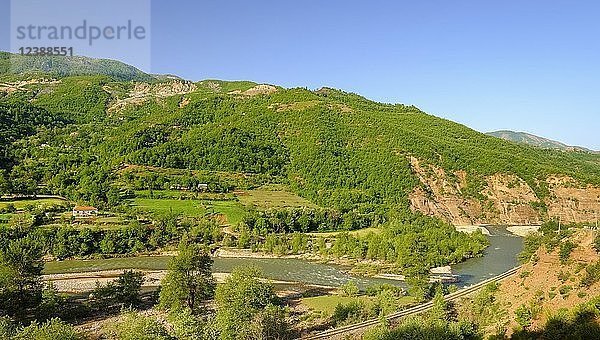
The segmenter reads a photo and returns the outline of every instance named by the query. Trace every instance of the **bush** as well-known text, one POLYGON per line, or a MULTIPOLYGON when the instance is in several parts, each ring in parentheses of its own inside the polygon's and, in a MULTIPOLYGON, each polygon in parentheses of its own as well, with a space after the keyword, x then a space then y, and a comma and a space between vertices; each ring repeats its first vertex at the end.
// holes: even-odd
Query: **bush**
POLYGON ((34 321, 28 326, 21 329, 14 335, 12 339, 17 340, 76 340, 84 339, 85 338, 70 325, 58 319, 53 319, 41 324, 34 321))
POLYGON ((371 296, 375 296, 380 293, 386 291, 391 293, 396 297, 401 297, 405 295, 406 293, 404 289, 400 287, 389 284, 380 284, 376 285, 372 285, 366 288, 366 292, 365 290, 366 295, 371 296))
POLYGON ((253 337, 255 339, 275 339, 280 340, 293 338, 292 337, 289 323, 286 320, 286 311, 283 307, 270 304, 265 307, 261 312, 256 315, 252 323, 253 337))
POLYGON ((581 283, 582 286, 588 287, 597 282, 600 280, 600 261, 596 262, 596 263, 587 265, 586 268, 586 272, 583 277, 581 283))
POLYGON ((8 317, 4 316, 0 317, 0 339, 8 339, 14 334, 15 330, 15 326, 13 320, 8 317))
POLYGON ((569 294, 569 293, 572 289, 572 286, 568 285, 564 285, 560 287, 559 288, 559 293, 564 297, 569 294))
POLYGON ((345 304, 339 303, 335 308, 333 313, 332 318, 336 325, 343 324, 347 324, 355 322, 359 322, 366 318, 362 317, 366 312, 366 307, 364 303, 360 300, 356 300, 345 304))
POLYGON ((283 311, 276 306, 280 300, 275 295, 272 284, 259 281, 262 275, 258 269, 250 267, 251 268, 235 268, 225 282, 217 287, 215 298, 217 304, 216 325, 220 332, 220 339, 249 339, 264 338, 271 339, 284 338, 288 336, 283 311), (278 331, 285 331, 279 335, 278 331))
POLYGON ((517 323, 522 327, 526 329, 530 326, 531 326, 533 318, 533 314, 530 308, 529 308, 523 304, 515 310, 516 320, 517 323))
POLYGON ((353 297, 358 296, 358 295, 360 291, 355 281, 349 281, 342 285, 339 289, 342 296, 353 297))
POLYGON ((124 313, 122 320, 121 320, 108 329, 108 333, 114 338, 120 340, 168 340, 172 339, 163 325, 159 323, 156 319, 133 312, 124 313))
POLYGON ((193 315, 191 311, 187 308, 182 310, 170 311, 168 319, 172 326, 173 335, 180 340, 203 340, 208 338, 205 334, 205 323, 199 318, 193 315))
POLYGON ((109 282, 105 285, 98 284, 94 290, 90 295, 90 299, 94 307, 99 310, 111 307, 116 304, 120 304, 123 307, 130 308, 138 306, 140 302, 140 292, 144 279, 144 275, 141 271, 127 270, 122 273, 115 281, 109 282))
POLYGON ((412 317, 402 321, 398 326, 391 330, 383 326, 378 327, 368 331, 363 336, 363 340, 395 340, 399 339, 424 340, 471 340, 483 338, 479 332, 476 325, 468 321, 450 322, 437 322, 425 321, 417 317, 412 317))
POLYGON ((570 241, 564 241, 566 242, 562 242, 560 247, 559 254, 559 258, 562 264, 565 264, 568 260, 572 251, 576 248, 576 245, 570 241))

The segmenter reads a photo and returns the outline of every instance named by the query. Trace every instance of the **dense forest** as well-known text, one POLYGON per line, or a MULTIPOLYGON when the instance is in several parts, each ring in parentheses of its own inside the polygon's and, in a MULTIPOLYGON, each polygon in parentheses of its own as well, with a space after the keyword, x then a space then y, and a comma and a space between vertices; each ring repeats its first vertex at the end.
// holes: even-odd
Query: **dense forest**
POLYGON ((50 116, 30 121, 21 116, 27 126, 11 124, 10 138, 24 137, 36 131, 35 137, 10 142, 20 145, 12 154, 16 167, 3 165, 5 181, 17 183, 4 189, 5 193, 57 193, 98 204, 115 204, 108 193, 115 172, 121 164, 135 164, 166 168, 250 173, 274 177, 273 181, 288 184, 295 192, 322 206, 342 210, 373 211, 382 207, 407 207, 407 194, 420 183, 412 171, 408 158, 412 156, 448 170, 466 170, 471 191, 477 192, 482 184, 481 176, 497 173, 511 173, 524 179, 542 197, 548 194, 542 180, 551 174, 566 174, 586 183, 600 183, 600 174, 597 155, 546 150, 515 144, 481 134, 458 124, 426 114, 411 106, 375 103, 356 95, 334 90, 279 89, 269 94, 248 96, 233 93, 251 88, 254 84, 207 81, 195 84, 196 90, 188 94, 148 99, 113 112, 108 110, 132 89, 132 84, 117 82, 107 76, 79 76, 64 78, 52 85, 35 84, 7 94, 1 99, 3 115, 13 115, 16 107, 28 108, 29 112, 45 112, 50 116), (33 182, 23 186, 23 173, 27 173, 33 182))

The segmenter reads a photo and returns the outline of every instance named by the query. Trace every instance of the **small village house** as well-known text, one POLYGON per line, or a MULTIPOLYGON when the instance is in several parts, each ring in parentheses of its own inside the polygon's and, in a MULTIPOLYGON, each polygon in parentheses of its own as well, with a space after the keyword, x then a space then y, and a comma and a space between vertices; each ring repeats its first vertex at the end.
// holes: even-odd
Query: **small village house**
POLYGON ((73 217, 89 217, 94 216, 98 214, 98 209, 94 207, 90 206, 75 206, 72 213, 73 217))

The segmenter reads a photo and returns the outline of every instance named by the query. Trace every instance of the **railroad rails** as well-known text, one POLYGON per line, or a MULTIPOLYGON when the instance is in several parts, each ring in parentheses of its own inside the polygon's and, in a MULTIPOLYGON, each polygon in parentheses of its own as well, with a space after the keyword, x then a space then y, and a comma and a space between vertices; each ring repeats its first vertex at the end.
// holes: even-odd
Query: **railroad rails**
MULTIPOLYGON (((329 339, 338 337, 342 335, 351 334, 367 328, 375 326, 381 323, 381 319, 377 318, 354 324, 328 330, 312 335, 306 337, 303 339, 329 339)), ((520 269, 520 265, 494 277, 490 278, 468 287, 459 290, 453 293, 444 296, 445 301, 453 301, 470 294, 480 289, 490 283, 500 281, 516 273, 520 269)), ((430 301, 401 311, 400 311, 384 316, 388 323, 404 317, 421 313, 427 311, 433 306, 433 302, 430 301)))

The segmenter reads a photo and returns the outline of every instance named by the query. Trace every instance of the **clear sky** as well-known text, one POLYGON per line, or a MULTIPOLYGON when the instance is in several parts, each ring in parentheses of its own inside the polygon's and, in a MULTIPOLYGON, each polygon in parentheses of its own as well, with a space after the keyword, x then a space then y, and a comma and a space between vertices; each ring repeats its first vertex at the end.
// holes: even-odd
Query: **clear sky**
POLYGON ((171 1, 153 0, 152 5, 152 36, 151 72, 176 74, 191 80, 211 78, 234 80, 241 79, 292 87, 299 86, 311 88, 329 86, 355 92, 379 101, 413 104, 432 114, 463 123, 479 131, 507 129, 529 132, 571 144, 600 149, 600 3, 596 1, 506 0, 502 1, 460 0, 419 1, 283 0, 171 1))

